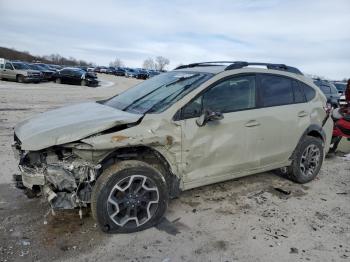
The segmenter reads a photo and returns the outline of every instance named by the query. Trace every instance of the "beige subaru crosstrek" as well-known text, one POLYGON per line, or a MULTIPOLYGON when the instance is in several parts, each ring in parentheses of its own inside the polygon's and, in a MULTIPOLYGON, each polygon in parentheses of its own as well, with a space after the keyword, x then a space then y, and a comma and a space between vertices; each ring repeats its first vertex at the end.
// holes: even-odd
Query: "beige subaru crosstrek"
POLYGON ((24 188, 32 194, 46 196, 53 209, 69 209, 90 206, 94 217, 104 232, 132 232, 145 229, 156 224, 165 213, 169 199, 176 197, 181 191, 227 180, 271 170, 279 170, 296 183, 305 183, 314 179, 319 172, 325 155, 329 148, 333 124, 326 109, 326 98, 315 84, 295 68, 280 64, 236 62, 206 62, 182 66, 172 71, 161 74, 139 84, 122 93, 104 101, 90 102, 64 107, 38 115, 17 125, 15 129, 13 149, 19 160, 20 175, 15 176, 18 187, 24 188))

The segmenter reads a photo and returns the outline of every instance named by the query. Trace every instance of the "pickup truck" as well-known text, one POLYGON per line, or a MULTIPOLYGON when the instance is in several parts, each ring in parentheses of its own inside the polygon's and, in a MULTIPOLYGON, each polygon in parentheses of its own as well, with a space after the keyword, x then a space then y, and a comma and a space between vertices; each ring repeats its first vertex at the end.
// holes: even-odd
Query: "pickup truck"
POLYGON ((28 82, 32 82, 37 83, 41 81, 42 79, 42 74, 40 71, 36 70, 31 70, 26 64, 22 62, 12 61, 1 59, 0 60, 0 79, 14 80, 21 83, 28 82))

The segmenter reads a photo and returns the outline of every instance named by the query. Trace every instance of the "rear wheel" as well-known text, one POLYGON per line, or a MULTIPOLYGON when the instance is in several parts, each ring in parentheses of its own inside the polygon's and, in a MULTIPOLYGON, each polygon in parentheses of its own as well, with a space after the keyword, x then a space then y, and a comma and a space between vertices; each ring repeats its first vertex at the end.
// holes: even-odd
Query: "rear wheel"
POLYGON ((101 229, 106 232, 113 233, 127 233, 134 232, 146 229, 158 223, 164 214, 166 210, 168 202, 168 195, 166 183, 160 172, 149 165, 140 161, 129 160, 120 162, 110 167, 104 171, 98 179, 94 187, 92 195, 91 208, 93 216, 97 221, 101 229))
POLYGON ((306 183, 312 180, 316 177, 320 170, 322 165, 324 154, 324 148, 322 140, 319 138, 308 136, 306 136, 300 143, 295 151, 293 155, 293 161, 291 166, 286 169, 286 173, 291 180, 298 183, 306 183))

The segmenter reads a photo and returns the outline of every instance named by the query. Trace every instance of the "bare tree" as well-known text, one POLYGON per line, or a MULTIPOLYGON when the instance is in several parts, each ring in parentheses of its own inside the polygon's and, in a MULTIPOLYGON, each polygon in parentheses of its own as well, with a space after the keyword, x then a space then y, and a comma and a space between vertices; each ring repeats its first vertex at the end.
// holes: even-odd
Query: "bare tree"
POLYGON ((121 59, 117 58, 114 60, 114 61, 109 63, 109 66, 114 67, 123 67, 124 65, 124 64, 121 59))
POLYGON ((169 59, 162 56, 157 56, 155 60, 156 60, 156 64, 157 70, 164 70, 166 65, 169 65, 170 61, 169 59))
POLYGON ((151 58, 146 58, 148 59, 144 60, 143 64, 143 68, 145 69, 152 70, 156 69, 156 65, 153 59, 151 58))

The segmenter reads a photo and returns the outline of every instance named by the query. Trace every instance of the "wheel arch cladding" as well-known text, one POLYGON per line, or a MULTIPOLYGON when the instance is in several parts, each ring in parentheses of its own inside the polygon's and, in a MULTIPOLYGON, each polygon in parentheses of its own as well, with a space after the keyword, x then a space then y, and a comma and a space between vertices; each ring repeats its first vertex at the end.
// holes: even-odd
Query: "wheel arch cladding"
POLYGON ((298 147, 306 136, 310 136, 321 139, 324 144, 326 140, 326 136, 324 131, 323 131, 322 127, 316 124, 311 124, 303 133, 300 138, 291 156, 290 155, 290 159, 293 159, 294 155, 295 152, 298 147))
POLYGON ((319 138, 324 142, 326 141, 326 135, 322 127, 318 125, 314 124, 312 124, 307 128, 302 137, 306 136, 306 135, 314 137, 319 138))
POLYGON ((138 160, 146 163, 150 165, 156 169, 161 173, 164 178, 166 182, 170 198, 174 198, 178 196, 180 192, 180 181, 179 177, 175 175, 172 171, 171 166, 168 161, 160 152, 153 148, 145 146, 136 146, 132 147, 125 147, 116 149, 107 156, 101 161, 102 168, 102 172, 110 166, 120 161, 127 160, 138 160))

